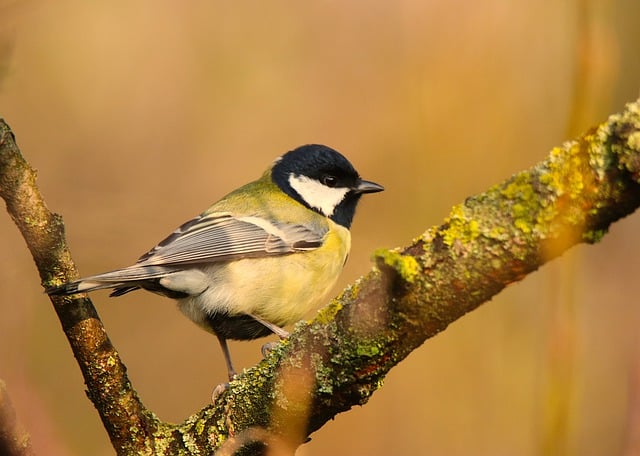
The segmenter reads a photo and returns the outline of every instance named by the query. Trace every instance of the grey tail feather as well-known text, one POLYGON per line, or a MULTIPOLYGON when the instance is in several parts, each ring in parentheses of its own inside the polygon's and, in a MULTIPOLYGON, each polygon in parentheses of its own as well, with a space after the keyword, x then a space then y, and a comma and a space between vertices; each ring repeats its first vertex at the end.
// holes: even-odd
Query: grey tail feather
POLYGON ((85 281, 84 279, 56 286, 45 288, 45 293, 51 296, 62 296, 89 292, 101 289, 111 288, 115 288, 114 294, 111 296, 120 296, 120 295, 138 288, 132 286, 126 287, 122 287, 122 283, 112 282, 113 283, 104 282, 98 285, 79 290, 80 285, 85 281), (127 288, 127 291, 119 291, 121 288, 127 288))
POLYGON ((116 297, 121 296, 127 293, 140 289, 140 287, 138 286, 119 286, 114 288, 114 290, 110 293, 109 297, 116 297))
POLYGON ((45 293, 51 296, 60 296, 73 294, 78 292, 78 287, 80 283, 79 281, 75 282, 72 282, 57 286, 49 287, 45 289, 45 293))

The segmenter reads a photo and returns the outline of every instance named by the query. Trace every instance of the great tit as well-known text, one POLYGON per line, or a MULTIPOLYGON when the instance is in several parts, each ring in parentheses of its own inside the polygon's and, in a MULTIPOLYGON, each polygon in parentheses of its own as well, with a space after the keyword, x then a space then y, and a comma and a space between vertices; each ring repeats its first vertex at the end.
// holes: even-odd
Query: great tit
POLYGON ((383 186, 362 179, 349 161, 341 154, 326 146, 313 144, 299 147, 279 157, 260 178, 231 192, 199 215, 183 224, 129 267, 87 277, 45 290, 50 295, 66 295, 108 288, 114 288, 110 296, 119 296, 138 289, 143 289, 175 299, 181 312, 202 328, 216 335, 225 357, 230 381, 236 375, 226 340, 251 340, 274 333, 283 338, 289 334, 281 327, 297 322, 311 309, 318 305, 333 286, 342 270, 350 250, 350 228, 361 194, 383 191, 383 186))

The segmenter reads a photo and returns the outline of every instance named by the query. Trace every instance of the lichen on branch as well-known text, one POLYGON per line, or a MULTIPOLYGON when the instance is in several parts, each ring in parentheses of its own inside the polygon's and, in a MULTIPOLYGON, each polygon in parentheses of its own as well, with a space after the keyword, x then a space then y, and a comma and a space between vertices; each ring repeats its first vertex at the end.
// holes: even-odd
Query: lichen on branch
MULTIPOLYGON (((119 454, 209 454, 218 449, 225 455, 244 447, 246 454, 261 454, 266 446, 278 446, 290 452, 336 414, 365 403, 380 386, 389 370, 415 349, 457 319, 576 244, 597 242, 605 235, 610 224, 634 211, 640 204, 640 112, 638 100, 582 136, 553 149, 544 161, 456 205, 441 225, 429 228, 405 247, 374 252, 375 268, 341 293, 311 321, 299 323, 290 337, 279 345, 264 360, 238 377, 215 401, 180 424, 162 423, 144 408, 126 376, 124 366, 105 334, 96 312, 86 298, 57 298, 53 301, 85 377, 90 395, 119 454)), ((75 271, 65 244, 61 220, 47 210, 37 191, 35 176, 19 153, 7 125, 0 123, 0 193, 31 250, 45 285, 74 278, 75 271)))

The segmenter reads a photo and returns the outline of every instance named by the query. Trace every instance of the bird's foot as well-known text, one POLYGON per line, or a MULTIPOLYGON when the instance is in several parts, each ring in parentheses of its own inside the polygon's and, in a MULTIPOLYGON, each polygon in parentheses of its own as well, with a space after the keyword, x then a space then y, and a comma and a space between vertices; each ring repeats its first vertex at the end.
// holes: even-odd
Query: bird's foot
POLYGON ((266 358, 273 350, 278 344, 278 342, 273 341, 275 342, 269 342, 264 344, 261 348, 261 352, 264 358, 266 358))
POLYGON ((214 403, 217 401, 218 397, 228 389, 229 389, 230 384, 227 382, 219 384, 213 389, 211 396, 211 402, 214 403))

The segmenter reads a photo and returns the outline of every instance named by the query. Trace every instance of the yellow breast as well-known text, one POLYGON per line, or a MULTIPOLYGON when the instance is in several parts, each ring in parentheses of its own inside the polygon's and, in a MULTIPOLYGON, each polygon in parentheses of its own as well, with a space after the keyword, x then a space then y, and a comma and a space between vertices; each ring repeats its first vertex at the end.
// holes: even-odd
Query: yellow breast
POLYGON ((350 234, 347 229, 331 222, 331 227, 322 246, 318 249, 283 256, 254 259, 245 259, 229 263, 225 269, 226 281, 209 297, 216 300, 216 306, 222 305, 233 313, 248 313, 257 315, 279 326, 284 326, 298 321, 308 312, 319 305, 335 284, 342 270, 350 248, 350 234), (232 288, 225 284, 236 284, 232 288))

